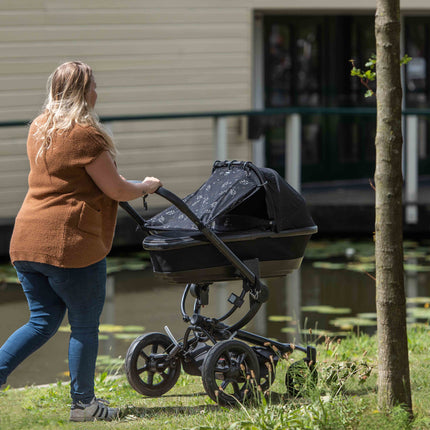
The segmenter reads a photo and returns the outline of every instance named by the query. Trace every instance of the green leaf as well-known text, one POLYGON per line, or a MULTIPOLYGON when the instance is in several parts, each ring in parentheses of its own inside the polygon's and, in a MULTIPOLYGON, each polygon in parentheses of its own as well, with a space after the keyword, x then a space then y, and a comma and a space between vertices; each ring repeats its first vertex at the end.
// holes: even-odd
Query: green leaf
POLYGON ((268 320, 274 322, 285 322, 292 321, 292 317, 291 316, 279 315, 273 315, 268 317, 268 320))
POLYGON ((346 314, 351 313, 351 309, 349 308, 338 308, 330 306, 324 305, 320 305, 318 306, 303 306, 301 309, 306 312, 314 312, 322 314, 346 314))
POLYGON ((404 65, 408 63, 412 60, 412 57, 410 57, 406 54, 401 58, 400 63, 402 65, 404 65))

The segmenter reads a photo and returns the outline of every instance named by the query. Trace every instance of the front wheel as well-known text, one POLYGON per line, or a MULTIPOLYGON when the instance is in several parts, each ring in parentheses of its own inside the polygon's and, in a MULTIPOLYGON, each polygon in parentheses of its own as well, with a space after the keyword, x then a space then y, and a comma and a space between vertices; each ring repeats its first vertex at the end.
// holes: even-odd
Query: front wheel
POLYGON ((164 394, 172 388, 178 380, 181 370, 181 363, 178 357, 169 358, 169 353, 174 346, 169 337, 163 333, 151 333, 145 334, 135 339, 128 349, 125 361, 125 367, 127 378, 131 386, 138 392, 143 395, 154 397, 158 397, 164 394))
POLYGON ((233 405, 246 400, 251 399, 257 395, 257 388, 260 377, 260 370, 258 360, 256 355, 252 348, 243 342, 236 340, 225 340, 217 343, 210 349, 204 361, 202 371, 202 380, 205 389, 210 398, 221 405, 233 405))

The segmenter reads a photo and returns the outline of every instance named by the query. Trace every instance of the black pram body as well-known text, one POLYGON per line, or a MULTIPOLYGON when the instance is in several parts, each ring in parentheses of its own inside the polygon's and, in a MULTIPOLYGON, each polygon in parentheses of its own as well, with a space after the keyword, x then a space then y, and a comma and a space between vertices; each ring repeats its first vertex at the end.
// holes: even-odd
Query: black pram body
MULTIPOLYGON (((260 168, 248 162, 215 162, 211 176, 198 190, 186 197, 183 201, 206 226, 216 233, 229 248, 244 262, 258 259, 261 278, 283 276, 300 267, 308 240, 317 230, 301 195, 285 182, 274 169, 260 168)), ((178 283, 223 281, 239 277, 231 262, 215 248, 199 230, 197 226, 176 206, 171 206, 144 223, 151 234, 143 240, 143 248, 150 252, 154 272, 171 282, 178 283)))

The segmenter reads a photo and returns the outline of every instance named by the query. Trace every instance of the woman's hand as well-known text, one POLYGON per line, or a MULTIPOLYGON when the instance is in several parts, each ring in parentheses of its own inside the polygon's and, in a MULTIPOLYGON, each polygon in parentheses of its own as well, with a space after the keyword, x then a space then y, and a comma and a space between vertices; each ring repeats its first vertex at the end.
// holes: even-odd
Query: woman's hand
POLYGON ((161 181, 158 179, 154 177, 147 177, 141 182, 144 186, 144 193, 147 194, 151 194, 158 190, 162 185, 161 181))

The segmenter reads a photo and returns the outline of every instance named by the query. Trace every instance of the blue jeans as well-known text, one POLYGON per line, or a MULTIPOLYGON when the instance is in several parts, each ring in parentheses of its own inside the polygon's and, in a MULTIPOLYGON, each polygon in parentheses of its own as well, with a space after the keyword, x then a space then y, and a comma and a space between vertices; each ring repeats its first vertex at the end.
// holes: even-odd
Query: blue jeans
POLYGON ((94 397, 94 385, 95 367, 98 350, 98 336, 99 320, 105 300, 106 272, 106 258, 99 262, 84 268, 62 268, 46 264, 26 261, 17 261, 14 265, 28 302, 30 313, 29 322, 14 332, 0 349, 0 386, 5 383, 8 376, 22 361, 39 348, 56 333, 62 321, 67 308, 71 331, 68 356, 71 381, 71 393, 72 401, 87 403, 94 397))

